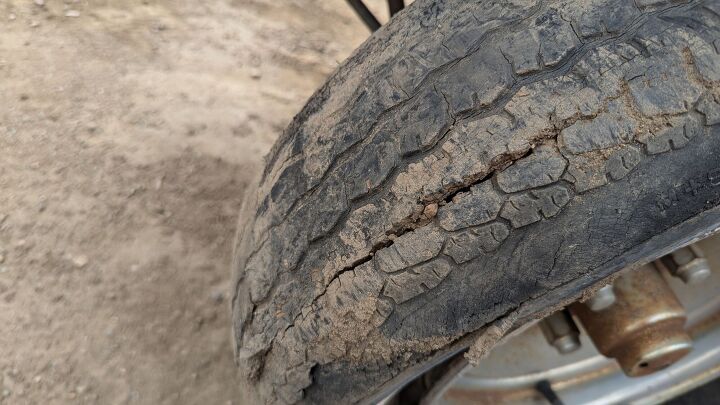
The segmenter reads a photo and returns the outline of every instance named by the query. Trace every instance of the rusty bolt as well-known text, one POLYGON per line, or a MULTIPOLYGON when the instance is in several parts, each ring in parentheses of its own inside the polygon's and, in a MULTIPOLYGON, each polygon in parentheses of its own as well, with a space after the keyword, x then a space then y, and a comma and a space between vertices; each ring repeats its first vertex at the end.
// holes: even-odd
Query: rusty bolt
POLYGON ((571 316, 567 310, 561 310, 547 317, 541 321, 540 326, 548 342, 557 349, 559 353, 564 354, 573 352, 580 348, 579 331, 571 316))
POLYGON ((610 307, 616 301, 616 297, 612 285, 608 284, 597 291, 590 299, 585 302, 585 305, 591 310, 595 312, 604 310, 610 307))

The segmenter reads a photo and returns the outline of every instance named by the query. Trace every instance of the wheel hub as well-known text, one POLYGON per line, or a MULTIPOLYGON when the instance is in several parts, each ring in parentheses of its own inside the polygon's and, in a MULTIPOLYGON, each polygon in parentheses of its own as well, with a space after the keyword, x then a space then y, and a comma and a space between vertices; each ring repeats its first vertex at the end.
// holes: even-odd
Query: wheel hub
POLYGON ((558 312, 531 326, 494 349, 476 368, 468 366, 442 389, 434 389, 432 402, 443 404, 487 404, 494 403, 531 404, 547 404, 547 396, 537 389, 540 384, 546 384, 566 404, 621 404, 639 401, 643 403, 658 403, 687 391, 715 377, 720 371, 720 300, 720 272, 711 272, 710 268, 720 269, 720 236, 713 236, 690 247, 680 249, 656 262, 624 273, 611 285, 601 289, 585 302, 572 304, 569 309, 558 312), (548 344, 553 346, 558 350, 548 350, 548 344))

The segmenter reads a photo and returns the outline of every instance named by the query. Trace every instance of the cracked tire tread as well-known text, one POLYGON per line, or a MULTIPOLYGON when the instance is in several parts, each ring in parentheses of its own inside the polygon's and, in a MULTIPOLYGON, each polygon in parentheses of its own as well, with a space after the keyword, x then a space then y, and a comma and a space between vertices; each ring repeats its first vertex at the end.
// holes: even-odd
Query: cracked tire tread
POLYGON ((233 314, 236 361, 254 396, 266 403, 310 403, 357 402, 430 356, 457 347, 463 339, 523 304, 594 272, 611 254, 620 255, 658 229, 667 229, 710 207, 717 199, 720 171, 698 167, 690 184, 693 202, 677 203, 683 196, 645 173, 655 164, 680 165, 698 148, 711 152, 718 144, 715 125, 720 123, 720 7, 717 0, 688 2, 595 0, 585 2, 513 0, 503 1, 417 0, 369 39, 308 102, 271 150, 261 177, 244 202, 234 255, 233 314), (648 199, 657 212, 636 213, 631 198, 648 199), (631 183, 640 182, 640 189, 605 213, 631 183), (571 262, 582 245, 593 251, 583 261, 571 262), (620 235, 621 223, 614 215, 640 228, 620 235), (572 244, 570 234, 584 230, 587 236, 572 244))

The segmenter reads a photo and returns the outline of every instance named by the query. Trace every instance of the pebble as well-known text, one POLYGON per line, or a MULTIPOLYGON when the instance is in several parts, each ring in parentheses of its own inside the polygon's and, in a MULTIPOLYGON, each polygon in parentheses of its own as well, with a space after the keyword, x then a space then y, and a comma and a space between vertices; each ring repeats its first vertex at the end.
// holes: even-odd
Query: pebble
POLYGON ((9 20, 14 21, 17 17, 14 13, 10 13, 8 17, 9 20))
POLYGON ((437 215, 438 209, 438 204, 434 203, 427 205, 424 209, 423 213, 426 218, 431 219, 429 218, 433 218, 437 215))
POLYGON ((84 268, 89 263, 89 259, 87 256, 83 255, 79 255, 72 258, 72 262, 76 268, 84 268))
POLYGON ((41 7, 45 5, 45 0, 34 0, 34 2, 37 6, 41 6, 41 7))
POLYGON ((74 17, 72 18, 78 17, 80 16, 80 12, 76 10, 69 10, 65 12, 65 17, 74 17))

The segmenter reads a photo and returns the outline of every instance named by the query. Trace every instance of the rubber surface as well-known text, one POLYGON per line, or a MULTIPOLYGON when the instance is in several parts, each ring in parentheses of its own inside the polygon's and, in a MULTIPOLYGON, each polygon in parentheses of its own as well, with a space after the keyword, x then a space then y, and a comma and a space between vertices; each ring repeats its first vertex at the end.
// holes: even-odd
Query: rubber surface
POLYGON ((251 388, 263 402, 352 403, 362 401, 429 358, 456 349, 485 326, 521 307, 532 312, 577 292, 580 287, 613 271, 638 247, 720 205, 720 27, 720 1, 672 2, 651 0, 529 1, 417 0, 373 35, 310 100, 270 152, 264 174, 244 204, 236 247, 233 310, 237 361, 251 388))

